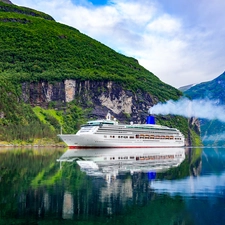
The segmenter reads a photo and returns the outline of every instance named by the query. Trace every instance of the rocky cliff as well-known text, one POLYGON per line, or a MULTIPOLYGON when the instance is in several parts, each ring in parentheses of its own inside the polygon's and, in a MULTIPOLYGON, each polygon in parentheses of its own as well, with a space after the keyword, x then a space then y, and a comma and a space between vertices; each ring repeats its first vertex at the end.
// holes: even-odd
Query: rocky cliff
POLYGON ((123 89, 121 85, 117 83, 109 81, 88 81, 66 80, 65 81, 52 83, 46 82, 31 83, 27 82, 22 84, 22 97, 24 102, 35 106, 37 105, 46 108, 49 104, 54 102, 55 108, 62 108, 69 102, 73 101, 84 108, 92 108, 89 118, 104 118, 109 110, 112 115, 120 121, 123 122, 131 120, 136 123, 144 123, 149 107, 153 106, 158 100, 153 98, 150 94, 139 91, 135 93, 131 91, 123 89))

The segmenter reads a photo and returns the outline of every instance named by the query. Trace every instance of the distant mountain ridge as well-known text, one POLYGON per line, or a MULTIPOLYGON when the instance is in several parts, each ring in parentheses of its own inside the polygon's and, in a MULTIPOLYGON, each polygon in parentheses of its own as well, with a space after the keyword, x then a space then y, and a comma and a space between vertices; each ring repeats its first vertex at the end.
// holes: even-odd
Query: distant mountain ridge
POLYGON ((206 98, 210 100, 219 100, 218 104, 225 104, 225 73, 224 71, 221 75, 214 79, 210 81, 201 83, 194 86, 190 88, 183 92, 187 95, 190 96, 194 99, 204 99, 206 98))
MULTIPOLYGON (((185 92, 184 90, 184 94, 192 99, 202 99, 208 101, 208 100, 212 101, 218 105, 219 106, 224 106, 224 112, 225 110, 225 73, 224 71, 221 75, 210 81, 201 83, 189 88, 185 92)), ((204 144, 209 145, 225 145, 225 138, 221 139, 224 135, 225 131, 225 123, 222 122, 217 120, 210 121, 205 119, 201 119, 200 121, 201 127, 201 134, 203 141, 204 144), (210 138, 213 136, 215 138, 210 138)))
MULTIPOLYGON (((0 12, 9 13, 13 13, 22 14, 30 16, 39 17, 49 20, 55 20, 52 17, 44 13, 37 11, 36 10, 24 7, 21 7, 13 4, 13 3, 9 1, 3 2, 5 1, 0 0, 0 12)), ((0 18, 1 19, 3 20, 4 18, 4 22, 10 21, 10 20, 15 22, 15 18, 13 18, 13 15, 10 15, 6 16, 5 14, 6 18, 4 16, 0 18)), ((25 22, 25 17, 24 19, 23 17, 24 21, 22 22, 25 22)), ((19 22, 19 18, 17 18, 18 20, 19 22)))
POLYGON ((14 4, 9 0, 0 0, 0 2, 6 3, 9 4, 14 4))
POLYGON ((179 88, 177 89, 183 92, 187 91, 187 90, 196 85, 197 84, 189 84, 191 85, 186 85, 179 88))

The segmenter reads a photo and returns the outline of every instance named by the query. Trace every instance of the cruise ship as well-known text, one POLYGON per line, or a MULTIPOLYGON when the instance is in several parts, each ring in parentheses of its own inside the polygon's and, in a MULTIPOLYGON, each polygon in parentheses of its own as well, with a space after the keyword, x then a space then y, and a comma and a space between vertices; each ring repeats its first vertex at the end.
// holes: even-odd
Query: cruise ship
POLYGON ((118 121, 112 119, 110 113, 107 113, 106 119, 100 120, 96 120, 88 121, 86 124, 82 125, 80 130, 75 134, 59 134, 58 136, 61 140, 65 142, 70 149, 83 148, 140 148, 163 147, 181 147, 185 145, 185 139, 183 134, 179 130, 175 128, 171 128, 155 124, 155 120, 154 116, 150 115, 146 118, 146 124, 119 124, 118 121))

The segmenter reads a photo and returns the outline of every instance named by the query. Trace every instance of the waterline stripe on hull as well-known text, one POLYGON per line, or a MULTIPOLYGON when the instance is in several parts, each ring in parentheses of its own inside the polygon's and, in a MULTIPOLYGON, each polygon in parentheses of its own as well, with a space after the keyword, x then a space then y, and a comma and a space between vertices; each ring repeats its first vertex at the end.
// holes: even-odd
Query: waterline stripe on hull
POLYGON ((108 148, 113 148, 111 149, 116 148, 172 148, 185 147, 183 146, 69 146, 69 149, 86 149, 86 148, 90 149, 94 149, 101 148, 101 149, 108 148))

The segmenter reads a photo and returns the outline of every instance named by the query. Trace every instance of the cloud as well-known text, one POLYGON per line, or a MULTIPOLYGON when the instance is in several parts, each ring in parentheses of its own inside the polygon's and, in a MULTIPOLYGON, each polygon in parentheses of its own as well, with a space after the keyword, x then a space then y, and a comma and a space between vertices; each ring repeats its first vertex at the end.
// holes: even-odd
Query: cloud
POLYGON ((132 0, 109 0, 107 5, 96 6, 85 0, 51 0, 47 1, 41 0, 13 0, 15 4, 27 6, 47 13, 54 17, 57 21, 74 27, 82 32, 121 53, 138 59, 140 64, 160 78, 164 82, 177 87, 193 83, 198 83, 212 79, 220 75, 224 70, 224 61, 225 61, 223 41, 225 30, 223 23, 225 16, 222 9, 225 4, 222 0, 215 0, 215 2, 207 2, 203 0, 197 1, 191 0, 187 2, 176 0, 155 0, 151 1, 143 0, 138 1, 132 0))
POLYGON ((218 101, 213 101, 205 99, 198 99, 192 100, 192 101, 186 98, 181 98, 180 100, 176 101, 170 100, 165 103, 159 103, 155 105, 150 109, 151 113, 155 114, 168 115, 170 114, 183 116, 188 118, 193 117, 205 119, 214 120, 216 119, 222 121, 220 122, 225 122, 225 120, 224 107, 219 105, 218 106, 218 101))

